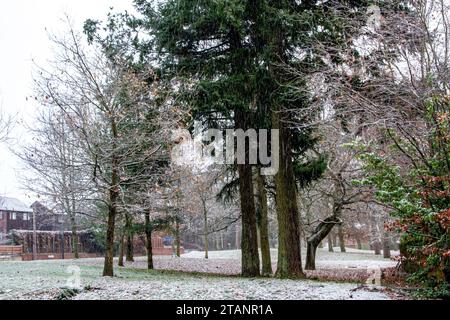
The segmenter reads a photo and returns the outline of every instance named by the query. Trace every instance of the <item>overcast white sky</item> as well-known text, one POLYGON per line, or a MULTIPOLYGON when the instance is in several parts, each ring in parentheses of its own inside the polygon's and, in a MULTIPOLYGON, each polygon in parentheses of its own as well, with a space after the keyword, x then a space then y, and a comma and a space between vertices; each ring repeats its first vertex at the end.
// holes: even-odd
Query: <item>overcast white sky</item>
POLYGON ((56 33, 65 26, 61 21, 65 13, 69 14, 75 25, 82 28, 83 21, 89 18, 104 19, 111 6, 115 11, 132 10, 132 0, 11 0, 9 1, 0 1, 0 103, 1 111, 16 115, 18 121, 12 134, 12 140, 7 144, 0 145, 0 195, 15 197, 30 205, 35 200, 36 195, 27 193, 20 184, 20 176, 25 176, 31 173, 22 170, 21 162, 8 150, 10 146, 19 147, 22 142, 27 139, 27 134, 22 123, 31 123, 36 109, 31 99, 27 101, 26 98, 32 94, 32 80, 33 58, 41 65, 45 67, 45 61, 51 58, 51 53, 47 30, 56 33))

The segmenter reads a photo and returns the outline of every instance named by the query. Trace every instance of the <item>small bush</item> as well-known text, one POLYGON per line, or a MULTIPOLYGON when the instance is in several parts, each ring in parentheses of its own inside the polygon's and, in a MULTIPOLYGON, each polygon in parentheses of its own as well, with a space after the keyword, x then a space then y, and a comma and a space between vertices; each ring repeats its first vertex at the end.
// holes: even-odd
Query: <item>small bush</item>
POLYGON ((56 299, 59 300, 68 300, 76 296, 77 295, 81 292, 79 289, 73 288, 63 288, 59 294, 56 299))

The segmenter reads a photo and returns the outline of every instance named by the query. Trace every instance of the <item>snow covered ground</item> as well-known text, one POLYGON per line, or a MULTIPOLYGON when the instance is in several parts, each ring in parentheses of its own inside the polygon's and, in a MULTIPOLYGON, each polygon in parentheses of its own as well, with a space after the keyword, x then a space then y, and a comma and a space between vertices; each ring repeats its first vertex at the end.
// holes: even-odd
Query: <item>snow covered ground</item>
POLYGON ((254 279, 211 277, 163 277, 159 276, 143 281, 112 281, 108 279, 100 279, 94 282, 94 286, 101 289, 89 291, 77 295, 75 299, 149 299, 153 300, 164 299, 189 299, 202 300, 206 299, 219 300, 263 300, 267 299, 298 300, 312 299, 317 300, 343 300, 354 299, 385 300, 389 298, 385 293, 373 292, 362 290, 353 291, 357 286, 352 284, 332 283, 322 283, 309 280, 301 281, 270 279, 254 279))
MULTIPOLYGON (((316 260, 316 268, 358 268, 379 267, 384 268, 396 266, 396 262, 389 259, 384 259, 381 255, 376 256, 373 251, 365 250, 359 250, 351 248, 346 248, 347 253, 341 253, 339 248, 334 248, 334 252, 328 252, 327 248, 317 249, 316 260)), ((241 258, 241 250, 230 250, 228 251, 215 251, 209 252, 209 259, 240 260, 241 258)), ((183 258, 204 259, 204 251, 192 251, 183 255, 183 258)), ((278 253, 276 249, 271 249, 271 258, 273 262, 276 262, 278 253)), ((302 255, 303 259, 305 259, 305 250, 303 250, 302 255)), ((392 255, 397 255, 399 252, 392 252, 392 255)))
MULTIPOLYGON (((128 264, 125 268, 116 268, 116 276, 112 278, 101 278, 103 259, 91 259, 24 262, 0 262, 0 299, 55 299, 65 287, 75 285, 83 289, 72 299, 254 299, 389 299, 388 294, 378 291, 360 290, 358 283, 321 282, 310 280, 284 280, 264 278, 246 279, 235 276, 240 270, 239 251, 210 252, 211 259, 205 260, 199 252, 186 253, 182 258, 164 257, 155 257, 155 271, 146 271, 144 257, 137 258, 136 262, 128 264), (181 273, 176 271, 182 271, 191 273, 181 273)), ((395 265, 395 262, 380 258, 368 253, 331 253, 320 251, 318 257, 319 273, 327 271, 337 272, 343 268, 348 268, 348 272, 363 272, 367 269, 366 262, 373 266, 395 265)), ((315 273, 309 273, 310 278, 315 278, 315 273)), ((275 250, 272 255, 276 257, 275 250)))

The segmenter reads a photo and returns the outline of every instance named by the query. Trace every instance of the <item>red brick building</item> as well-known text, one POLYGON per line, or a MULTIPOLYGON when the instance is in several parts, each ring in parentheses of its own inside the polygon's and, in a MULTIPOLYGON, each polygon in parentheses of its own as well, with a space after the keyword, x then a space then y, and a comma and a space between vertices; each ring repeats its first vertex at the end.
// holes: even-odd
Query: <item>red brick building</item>
MULTIPOLYGON (((36 251, 38 255, 38 259, 60 258, 64 255, 65 258, 71 258, 72 247, 71 236, 71 232, 67 230, 69 224, 65 215, 55 214, 39 202, 35 202, 31 207, 27 207, 23 202, 13 198, 0 197, 0 245, 14 245, 22 247, 22 255, 24 259, 30 260, 33 249, 33 211, 36 218, 36 251)), ((171 255, 175 252, 173 239, 162 232, 158 232, 152 235, 153 254, 158 255, 171 255)), ((78 236, 78 240, 80 256, 86 257, 97 254, 102 254, 102 250, 96 246, 93 236, 89 231, 79 231, 78 236)), ((145 236, 136 236, 134 239, 134 250, 136 255, 146 255, 145 236)), ((4 247, 5 251, 12 249, 4 247)), ((181 253, 184 253, 184 248, 181 248, 181 253)))
POLYGON ((0 197, 0 244, 4 244, 8 241, 7 236, 11 230, 20 229, 24 230, 28 230, 32 229, 32 218, 33 210, 27 206, 22 202, 18 199, 5 197, 0 197))

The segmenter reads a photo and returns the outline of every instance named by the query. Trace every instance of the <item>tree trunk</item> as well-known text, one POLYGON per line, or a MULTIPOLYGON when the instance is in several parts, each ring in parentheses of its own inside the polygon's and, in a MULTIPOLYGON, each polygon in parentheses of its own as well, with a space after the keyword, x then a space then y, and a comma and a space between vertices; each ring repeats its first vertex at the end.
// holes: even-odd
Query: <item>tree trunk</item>
POLYGON ((307 252, 305 270, 315 270, 315 266, 316 252, 318 246, 327 236, 330 243, 330 235, 329 237, 331 231, 335 225, 341 223, 341 222, 336 216, 332 215, 321 222, 314 230, 312 234, 307 241, 307 252))
POLYGON ((331 233, 330 233, 327 238, 328 242, 328 251, 330 252, 334 252, 332 237, 331 233))
POLYGON ((382 246, 380 241, 378 240, 376 240, 373 245, 374 251, 376 256, 377 255, 381 255, 381 248, 382 246))
MULTIPOLYGON (((252 172, 252 167, 248 160, 248 155, 249 147, 246 143, 245 151, 246 153, 245 164, 237 163, 237 168, 239 179, 239 189, 242 227, 241 246, 241 262, 242 268, 241 272, 243 276, 252 277, 260 275, 259 256, 258 251, 256 213, 253 193, 252 172)), ((241 129, 245 131, 249 128, 249 113, 241 107, 234 108, 234 125, 235 129, 241 129)), ((238 31, 233 29, 228 33, 230 49, 233 52, 237 52, 242 49, 242 40, 238 31)), ((232 68, 233 73, 240 74, 245 67, 246 61, 236 55, 232 68)))
POLYGON ((209 257, 209 240, 208 235, 209 237, 208 228, 208 216, 207 212, 206 203, 205 201, 202 201, 203 210, 204 226, 204 245, 205 255, 205 259, 208 259, 209 257))
POLYGON ((235 224, 235 249, 238 250, 241 248, 240 243, 240 235, 241 231, 239 229, 239 224, 237 221, 235 224))
POLYGON ((118 180, 119 176, 118 174, 117 165, 118 161, 114 156, 113 163, 113 167, 111 180, 112 184, 109 190, 109 199, 108 222, 106 232, 105 260, 105 262, 103 269, 103 277, 114 277, 114 233, 116 225, 117 207, 117 199, 119 198, 118 185, 118 180))
POLYGON ((242 234, 241 241, 242 263, 242 275, 248 277, 259 276, 260 274, 259 258, 257 236, 256 215, 253 196, 252 176, 251 165, 238 165, 239 176, 240 180, 241 214, 242 212, 242 234))
POLYGON ((338 230, 339 243, 341 252, 346 252, 345 242, 345 238, 343 230, 343 226, 341 225, 339 225, 338 230))
POLYGON ((383 242, 383 257, 387 259, 391 257, 390 248, 390 237, 388 232, 386 232, 384 233, 383 242))
POLYGON ((268 214, 267 197, 267 193, 264 184, 264 179, 261 175, 259 170, 257 167, 256 171, 257 199, 257 211, 259 234, 260 245, 261 249, 262 265, 262 275, 272 275, 272 266, 270 252, 270 247, 268 229, 268 214))
POLYGON ((375 252, 375 255, 381 255, 382 244, 381 241, 381 236, 380 229, 378 223, 378 218, 375 212, 376 207, 374 207, 372 212, 370 216, 371 226, 371 243, 372 247, 375 252))
POLYGON ((32 244, 33 242, 32 251, 32 259, 35 260, 37 259, 38 248, 37 235, 37 226, 36 215, 36 211, 37 210, 33 209, 33 227, 32 244))
POLYGON ((72 251, 74 258, 75 259, 79 259, 79 255, 78 244, 79 244, 77 232, 76 215, 76 211, 75 200, 72 196, 71 205, 71 209, 72 211, 70 215, 71 228, 72 232, 72 236, 71 240, 72 244, 72 251))
MULTIPOLYGON (((260 276, 260 265, 257 238, 257 231, 256 214, 253 189, 252 172, 252 167, 248 162, 247 156, 246 159, 246 163, 237 165, 239 176, 239 187, 242 222, 241 253, 242 251, 242 275, 248 277, 260 276)), ((235 123, 236 129, 242 129, 245 131, 247 128, 247 116, 244 110, 235 110, 235 123)), ((246 147, 246 152, 249 150, 246 147)))
POLYGON ((279 129, 279 147, 280 157, 279 170, 275 177, 277 213, 279 236, 277 276, 281 278, 300 277, 304 277, 301 260, 301 245, 299 223, 299 214, 297 205, 296 184, 293 169, 291 150, 290 135, 289 130, 281 120, 278 112, 272 112, 272 125, 274 129, 279 129))
POLYGON ((313 244, 315 243, 307 242, 307 249, 306 262, 305 269, 308 270, 315 270, 316 268, 315 264, 316 254, 317 247, 313 244))
POLYGON ((65 260, 65 233, 63 229, 62 228, 60 237, 61 239, 60 247, 61 253, 61 259, 65 260))
POLYGON ((177 217, 175 224, 175 235, 176 253, 176 257, 180 257, 181 255, 181 248, 180 231, 180 225, 179 220, 177 217))
POLYGON ((205 233, 204 238, 204 245, 205 255, 205 259, 208 259, 209 257, 209 252, 208 239, 208 235, 209 234, 205 233))
POLYGON ((75 222, 73 220, 72 223, 72 233, 71 237, 72 247, 72 251, 74 258, 75 259, 79 259, 78 242, 77 227, 75 222))
MULTIPOLYGON (((113 262, 114 256, 114 243, 115 221, 117 214, 117 200, 119 196, 119 160, 116 154, 113 151, 111 162, 111 185, 109 189, 109 205, 106 240, 105 253, 105 258, 104 265, 103 276, 107 276, 114 277, 114 266, 113 262)), ((111 117, 111 128, 113 135, 113 139, 112 150, 116 151, 117 145, 118 131, 116 122, 114 117, 111 117)))
POLYGON ((153 263, 152 246, 152 227, 150 223, 150 213, 146 211, 145 216, 145 227, 146 241, 147 261, 147 269, 151 271, 154 267, 153 263))
POLYGON ((362 250, 362 245, 361 238, 359 236, 355 236, 357 237, 355 238, 357 243, 357 246, 358 250, 362 250))
POLYGON ((108 276, 113 277, 114 275, 113 267, 114 249, 114 238, 115 220, 117 212, 115 204, 116 199, 116 192, 111 191, 111 199, 113 204, 110 205, 109 209, 107 227, 106 241, 105 252, 105 258, 104 265, 103 276, 108 276))
POLYGON ((124 267, 124 257, 125 237, 125 233, 123 232, 120 237, 119 248, 118 266, 120 267, 124 267))
POLYGON ((125 226, 126 234, 127 242, 126 240, 127 245, 126 249, 126 261, 129 262, 134 262, 134 241, 133 222, 133 218, 129 214, 125 214, 125 226))

